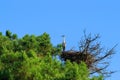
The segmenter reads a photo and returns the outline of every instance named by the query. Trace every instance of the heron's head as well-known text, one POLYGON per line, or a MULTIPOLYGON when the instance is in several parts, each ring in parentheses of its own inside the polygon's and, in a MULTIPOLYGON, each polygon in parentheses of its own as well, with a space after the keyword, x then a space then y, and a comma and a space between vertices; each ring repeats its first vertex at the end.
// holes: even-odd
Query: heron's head
POLYGON ((65 37, 65 35, 62 35, 62 37, 65 37))

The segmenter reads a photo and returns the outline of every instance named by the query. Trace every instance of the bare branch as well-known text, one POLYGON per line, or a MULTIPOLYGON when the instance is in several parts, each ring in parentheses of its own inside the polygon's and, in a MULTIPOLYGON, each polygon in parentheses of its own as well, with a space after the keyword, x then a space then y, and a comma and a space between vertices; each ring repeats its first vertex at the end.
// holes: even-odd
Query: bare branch
POLYGON ((67 59, 71 61, 71 62, 75 62, 79 64, 81 63, 81 61, 85 62, 87 66, 91 72, 90 74, 99 73, 103 74, 104 75, 106 74, 104 73, 108 74, 113 72, 106 71, 106 69, 109 65, 109 62, 106 61, 107 58, 114 54, 114 50, 117 45, 116 45, 112 48, 106 52, 104 52, 104 48, 102 48, 100 42, 98 42, 99 37, 100 38, 99 34, 95 35, 92 37, 91 34, 86 35, 86 33, 84 30, 84 38, 81 39, 79 45, 79 51, 73 51, 75 50, 70 51, 66 51, 62 52, 61 57, 65 62, 67 59), (101 64, 101 62, 103 62, 104 60, 104 63, 101 64), (104 53, 106 54, 103 54, 104 53), (103 67, 100 67, 101 66, 103 67))

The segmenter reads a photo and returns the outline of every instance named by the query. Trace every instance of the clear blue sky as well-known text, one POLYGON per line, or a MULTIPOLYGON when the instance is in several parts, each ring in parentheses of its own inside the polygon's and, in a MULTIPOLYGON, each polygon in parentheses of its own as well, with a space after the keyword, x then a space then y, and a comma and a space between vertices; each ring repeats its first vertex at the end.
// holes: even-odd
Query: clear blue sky
MULTIPOLYGON (((93 34, 98 33, 102 36, 101 37, 102 46, 109 48, 113 46, 118 43, 119 45, 120 41, 119 35, 120 33, 120 0, 1 0, 0 3, 0 32, 4 32, 8 29, 14 33, 17 33, 20 38, 26 34, 32 34, 39 35, 45 32, 49 33, 51 37, 52 43, 55 45, 61 42, 62 41, 61 37, 62 33, 66 35, 67 43, 67 49, 70 49, 71 47, 75 47, 75 49, 78 49, 78 43, 80 39, 83 34, 83 30, 86 29, 88 33, 89 32, 93 34)), ((108 80, 119 80, 120 78, 120 55, 119 51, 120 46, 118 45, 116 49, 116 53, 113 57, 110 62, 111 64, 109 68, 109 69, 114 70, 118 70, 118 72, 114 74, 109 78, 105 79, 108 80)))

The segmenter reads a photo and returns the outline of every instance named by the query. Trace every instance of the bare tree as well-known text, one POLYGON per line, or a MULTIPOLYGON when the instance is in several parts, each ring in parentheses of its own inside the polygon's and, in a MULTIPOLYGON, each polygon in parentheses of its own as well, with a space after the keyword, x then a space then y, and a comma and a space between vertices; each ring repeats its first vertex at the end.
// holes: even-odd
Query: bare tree
POLYGON ((79 43, 79 51, 69 50, 71 51, 63 51, 61 55, 62 60, 67 61, 65 60, 70 60, 71 62, 75 62, 79 64, 81 63, 81 61, 85 62, 90 71, 90 74, 99 73, 100 73, 104 76, 110 76, 110 74, 111 74, 115 71, 108 71, 106 70, 109 65, 109 63, 108 58, 109 60, 114 53, 115 53, 114 48, 118 45, 116 45, 110 49, 108 50, 104 50, 104 48, 102 48, 100 42, 97 40, 101 37, 98 34, 93 36, 90 34, 86 35, 85 31, 84 34, 83 39, 82 37, 79 43))

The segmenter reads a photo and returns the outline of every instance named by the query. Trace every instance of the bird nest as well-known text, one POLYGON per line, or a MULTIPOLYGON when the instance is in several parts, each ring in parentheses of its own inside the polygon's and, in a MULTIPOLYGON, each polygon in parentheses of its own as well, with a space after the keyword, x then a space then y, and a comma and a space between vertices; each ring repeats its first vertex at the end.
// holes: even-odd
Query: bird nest
POLYGON ((81 63, 81 61, 86 63, 87 65, 87 67, 91 67, 93 62, 94 62, 95 59, 94 58, 90 53, 84 53, 77 51, 63 51, 61 55, 62 60, 67 61, 65 60, 70 60, 71 62, 75 62, 79 64, 81 63))

